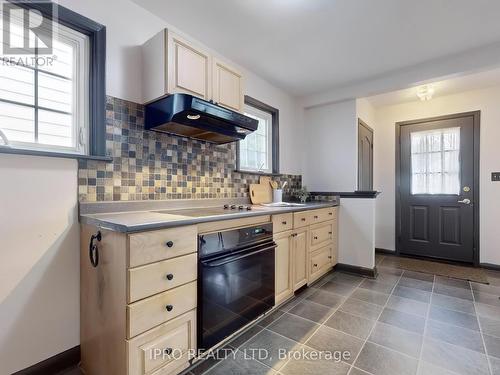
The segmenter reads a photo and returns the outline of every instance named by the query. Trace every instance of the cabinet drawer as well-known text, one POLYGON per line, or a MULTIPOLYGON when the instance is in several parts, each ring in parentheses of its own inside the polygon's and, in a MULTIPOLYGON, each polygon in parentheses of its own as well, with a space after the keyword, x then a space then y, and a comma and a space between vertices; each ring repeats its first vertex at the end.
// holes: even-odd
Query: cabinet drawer
POLYGON ((150 374, 157 370, 155 373, 168 374, 181 367, 188 365, 188 350, 196 348, 196 310, 192 310, 150 331, 131 340, 127 340, 127 349, 129 365, 129 375, 143 375, 150 374), (171 355, 167 355, 170 351, 171 355))
POLYGON ((273 232, 276 233, 284 231, 291 230, 293 227, 293 215, 294 214, 291 213, 287 214, 272 215, 273 228, 273 232))
POLYGON ((182 314, 196 307, 197 293, 196 281, 181 286, 146 299, 139 301, 127 306, 127 320, 128 324, 127 337, 131 338, 143 332, 182 314))
POLYGON ((297 212, 293 213, 293 227, 296 228, 307 226, 311 223, 311 212, 309 211, 300 211, 302 212, 297 212))
POLYGON ((138 233, 129 235, 129 266, 134 267, 167 259, 186 254, 192 253, 197 251, 197 230, 196 225, 176 228, 138 233))
POLYGON ((334 230, 334 222, 330 222, 328 223, 324 223, 316 225, 311 227, 310 232, 311 233, 310 238, 310 246, 313 247, 325 242, 333 240, 334 230))
POLYGON ((335 220, 337 217, 337 208, 335 207, 331 207, 327 208, 310 211, 311 217, 311 224, 319 223, 322 222, 330 220, 335 220))
POLYGON ((193 253, 188 255, 162 261, 139 267, 128 270, 129 275, 128 280, 129 285, 128 292, 128 302, 130 303, 153 295, 176 287, 197 279, 197 254, 193 253))
POLYGON ((319 250, 318 250, 310 254, 310 267, 309 269, 310 273, 309 282, 313 281, 322 275, 327 272, 331 265, 332 247, 331 245, 320 248, 319 250))

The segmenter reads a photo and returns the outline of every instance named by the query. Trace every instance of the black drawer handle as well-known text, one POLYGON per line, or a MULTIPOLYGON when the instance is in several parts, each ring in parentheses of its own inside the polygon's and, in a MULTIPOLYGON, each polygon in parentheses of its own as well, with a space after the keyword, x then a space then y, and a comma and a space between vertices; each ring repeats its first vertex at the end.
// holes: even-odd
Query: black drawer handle
POLYGON ((319 238, 316 236, 314 236, 314 239, 317 240, 319 238))
POLYGON ((330 214, 328 215, 333 216, 333 213, 331 212, 328 213, 330 214))
POLYGON ((327 233, 331 235, 334 233, 330 231, 330 232, 327 233))
POLYGON ((169 312, 173 310, 173 305, 166 305, 166 310, 169 312))
POLYGON ((328 256, 329 259, 332 259, 332 256, 328 256))
POLYGON ((318 216, 316 215, 315 214, 314 219, 318 219, 318 216))
POLYGON ((166 246, 170 248, 173 247, 174 244, 173 241, 168 241, 167 243, 166 241, 166 246))
POLYGON ((288 223, 286 221, 282 221, 282 225, 286 225, 288 223))
POLYGON ((319 265, 317 264, 315 264, 312 266, 316 267, 319 265))
POLYGON ((301 218, 301 221, 306 221, 306 218, 301 218))
POLYGON ((173 351, 173 349, 171 348, 165 348, 164 351, 165 354, 169 356, 173 351))
POLYGON ((174 276, 172 275, 174 274, 167 274, 166 277, 167 280, 172 280, 174 276))

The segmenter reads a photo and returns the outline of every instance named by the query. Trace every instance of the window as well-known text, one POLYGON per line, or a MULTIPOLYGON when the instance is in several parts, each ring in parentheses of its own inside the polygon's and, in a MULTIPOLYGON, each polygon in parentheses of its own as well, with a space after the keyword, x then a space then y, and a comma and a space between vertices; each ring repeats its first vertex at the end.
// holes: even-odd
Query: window
POLYGON ((238 143, 237 158, 237 169, 245 171, 269 173, 279 173, 278 158, 278 110, 247 96, 245 98, 245 107, 244 114, 258 120, 258 127, 256 131, 246 136, 246 138, 238 143))
POLYGON ((460 190, 460 127, 426 131, 412 132, 410 136, 411 138, 411 180, 412 194, 459 194, 460 190))
POLYGON ((0 55, 0 137, 0 152, 19 151, 19 153, 44 152, 73 155, 84 155, 105 156, 105 111, 104 82, 96 79, 104 79, 104 56, 105 28, 98 24, 65 8, 49 2, 43 3, 17 3, 8 7, 0 3, 0 37, 2 41, 2 55, 0 55), (31 24, 40 25, 39 29, 31 28, 31 24))

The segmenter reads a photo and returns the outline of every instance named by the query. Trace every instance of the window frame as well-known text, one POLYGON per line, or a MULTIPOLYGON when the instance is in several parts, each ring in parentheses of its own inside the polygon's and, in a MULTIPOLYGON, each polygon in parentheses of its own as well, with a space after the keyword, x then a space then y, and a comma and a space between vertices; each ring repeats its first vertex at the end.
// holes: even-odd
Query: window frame
POLYGON ((56 14, 55 22, 75 31, 87 36, 89 40, 88 53, 88 80, 87 101, 88 105, 86 117, 88 122, 86 128, 88 129, 86 149, 86 154, 80 154, 72 152, 39 150, 10 147, 0 147, 0 153, 20 154, 42 156, 50 156, 72 158, 110 160, 111 158, 106 155, 106 114, 105 107, 106 95, 105 76, 106 54, 106 27, 88 18, 58 4, 50 2, 16 2, 17 6, 27 9, 33 9, 38 11, 45 17, 53 21, 56 14))
POLYGON ((241 169, 240 158, 240 142, 236 142, 236 170, 244 173, 263 174, 279 174, 279 110, 252 97, 245 94, 244 103, 246 105, 267 113, 271 115, 271 141, 270 139, 271 147, 271 173, 262 171, 262 172, 254 170, 241 169))

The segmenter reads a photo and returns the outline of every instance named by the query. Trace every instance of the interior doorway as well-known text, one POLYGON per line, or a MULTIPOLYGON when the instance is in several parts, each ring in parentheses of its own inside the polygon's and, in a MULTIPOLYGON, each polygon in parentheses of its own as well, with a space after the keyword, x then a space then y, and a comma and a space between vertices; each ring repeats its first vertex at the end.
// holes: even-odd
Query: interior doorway
POLYGON ((372 128, 358 118, 358 191, 373 191, 373 143, 374 133, 372 128))

